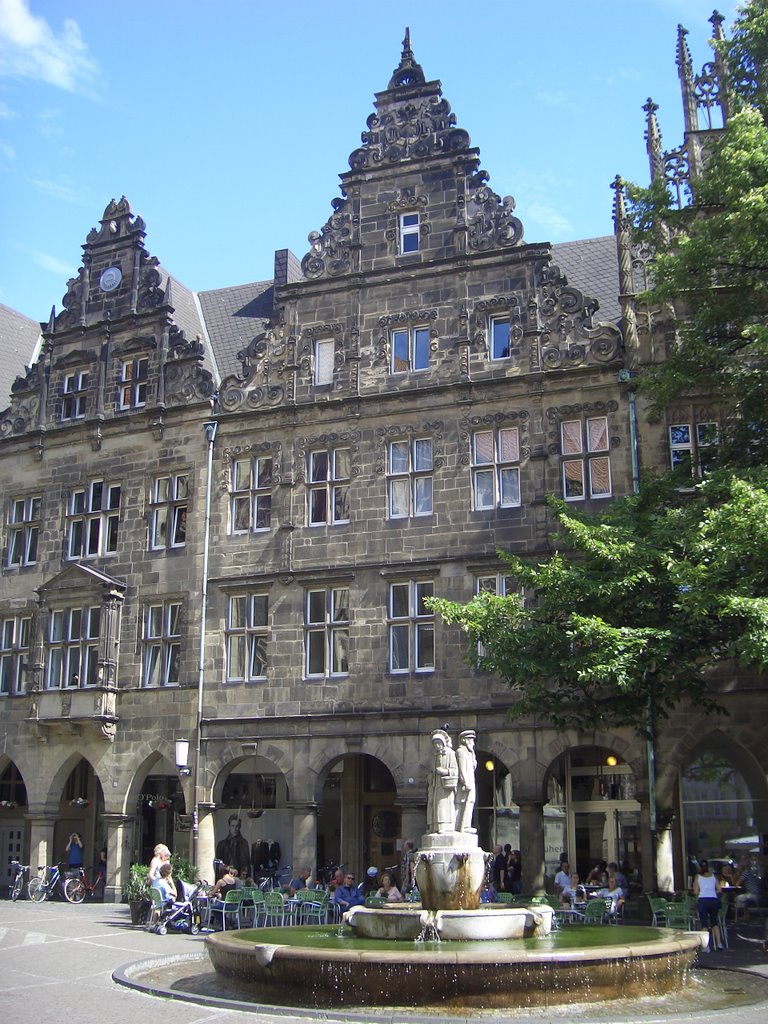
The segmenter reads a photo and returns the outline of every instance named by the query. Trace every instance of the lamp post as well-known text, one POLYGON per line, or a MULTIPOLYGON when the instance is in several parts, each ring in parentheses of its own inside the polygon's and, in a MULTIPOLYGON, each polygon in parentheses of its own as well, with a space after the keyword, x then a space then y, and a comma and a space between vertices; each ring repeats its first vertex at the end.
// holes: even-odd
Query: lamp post
POLYGON ((189 748, 190 744, 188 740, 184 739, 175 739, 175 764, 181 776, 189 776, 191 773, 191 769, 188 765, 189 748))

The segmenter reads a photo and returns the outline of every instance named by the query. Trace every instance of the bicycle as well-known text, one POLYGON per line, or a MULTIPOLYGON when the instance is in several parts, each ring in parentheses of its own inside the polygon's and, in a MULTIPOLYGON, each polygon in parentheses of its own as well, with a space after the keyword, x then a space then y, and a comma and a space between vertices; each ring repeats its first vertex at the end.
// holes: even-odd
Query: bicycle
POLYGON ((49 896, 54 897, 57 887, 69 902, 70 902, 64 890, 64 878, 61 871, 62 865, 58 864, 50 866, 38 866, 39 874, 28 882, 28 893, 31 900, 37 903, 43 902, 49 896))
POLYGON ((15 873, 12 884, 9 888, 9 898, 14 901, 17 901, 22 892, 24 884, 24 879, 29 871, 29 865, 23 865, 18 861, 12 859, 10 867, 15 873))
POLYGON ((104 879, 101 873, 97 873, 92 883, 88 881, 84 868, 80 867, 77 874, 66 879, 64 883, 64 893, 65 897, 70 903, 79 904, 83 902, 87 896, 93 896, 96 890, 99 886, 104 884, 104 879))

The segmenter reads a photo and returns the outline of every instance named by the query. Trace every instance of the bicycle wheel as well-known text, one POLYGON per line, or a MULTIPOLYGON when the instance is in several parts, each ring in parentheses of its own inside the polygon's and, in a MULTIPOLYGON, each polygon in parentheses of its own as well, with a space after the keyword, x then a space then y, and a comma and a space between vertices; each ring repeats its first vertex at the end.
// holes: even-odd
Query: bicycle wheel
POLYGON ((20 873, 16 876, 10 895, 11 900, 16 901, 21 894, 23 886, 23 875, 20 873))
POLYGON ((28 892, 30 900, 37 902, 43 902, 46 898, 48 894, 48 886, 38 875, 37 877, 31 878, 28 884, 28 892))
POLYGON ((64 894, 67 901, 74 904, 82 903, 86 895, 86 888, 82 879, 77 877, 67 879, 64 885, 64 894))

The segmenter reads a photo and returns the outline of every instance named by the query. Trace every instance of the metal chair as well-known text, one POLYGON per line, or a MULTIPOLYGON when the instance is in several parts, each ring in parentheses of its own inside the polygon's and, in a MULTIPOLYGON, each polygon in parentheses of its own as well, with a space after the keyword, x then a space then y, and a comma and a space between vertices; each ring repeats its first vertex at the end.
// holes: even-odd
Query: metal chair
POLYGON ((242 892, 242 900, 240 912, 241 924, 250 927, 256 927, 264 916, 264 894, 260 889, 253 887, 243 887, 242 892))
POLYGON ((216 913, 221 914, 222 924, 222 930, 225 931, 227 927, 227 920, 230 919, 230 927, 240 928, 240 915, 243 896, 243 890, 239 889, 230 889, 225 895, 223 900, 215 899, 211 902, 209 920, 211 915, 216 913))
POLYGON ((729 907, 727 900, 725 898, 721 898, 720 909, 718 913, 718 923, 721 936, 721 942, 725 949, 729 949, 728 937, 727 918, 729 907))
POLYGON ((328 893, 320 890, 311 889, 302 891, 308 895, 302 897, 300 905, 300 911, 299 915, 301 923, 314 923, 323 924, 327 922, 328 912, 328 893))
POLYGON ((668 902, 665 911, 665 926, 667 927, 688 930, 694 930, 694 925, 691 908, 686 903, 682 902, 668 902))
POLYGON ((146 927, 150 931, 155 929, 159 923, 164 909, 164 905, 162 895, 158 889, 150 887, 148 890, 148 894, 151 904, 149 915, 146 927))
POLYGON ((286 913, 285 902, 282 892, 275 890, 264 893, 265 921, 265 925, 284 925, 286 913))
POLYGON ((652 925, 656 927, 664 926, 666 923, 666 913, 668 901, 662 898, 648 895, 646 897, 648 901, 652 915, 652 925))
POLYGON ((586 904, 583 914, 583 924, 604 924, 606 920, 607 909, 604 897, 595 897, 586 904))

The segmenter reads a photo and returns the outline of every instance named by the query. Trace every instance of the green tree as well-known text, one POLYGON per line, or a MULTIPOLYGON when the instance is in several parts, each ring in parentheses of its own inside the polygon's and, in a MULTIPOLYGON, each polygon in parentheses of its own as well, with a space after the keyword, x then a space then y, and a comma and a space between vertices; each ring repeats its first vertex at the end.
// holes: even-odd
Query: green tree
POLYGON ((731 113, 722 131, 708 137, 704 171, 691 182, 691 204, 678 210, 666 188, 658 180, 649 188, 627 187, 636 238, 644 238, 654 249, 654 286, 645 297, 653 306, 674 310, 677 341, 664 363, 644 368, 638 383, 660 413, 670 401, 692 394, 706 394, 730 411, 722 427, 719 463, 739 469, 759 463, 768 464, 768 155, 768 98, 768 0, 755 0, 740 9, 731 39, 718 44, 728 74, 728 106, 731 113))
POLYGON ((460 625, 470 641, 469 660, 505 679, 513 688, 512 718, 536 714, 558 726, 630 725, 647 736, 649 707, 656 717, 664 717, 684 697, 708 712, 720 707, 711 688, 712 669, 728 659, 763 668, 768 657, 768 501, 768 474, 760 469, 748 479, 719 474, 696 486, 694 496, 680 494, 674 479, 655 480, 643 486, 640 493, 617 501, 603 515, 590 519, 555 498, 549 501, 558 523, 557 551, 544 561, 499 553, 522 592, 507 597, 481 594, 466 605, 439 599, 430 602, 447 623, 460 625))

